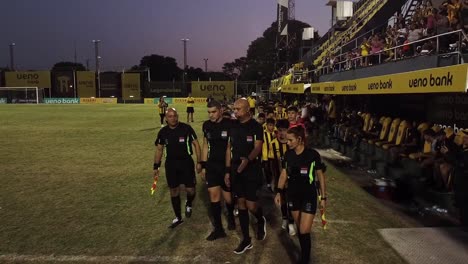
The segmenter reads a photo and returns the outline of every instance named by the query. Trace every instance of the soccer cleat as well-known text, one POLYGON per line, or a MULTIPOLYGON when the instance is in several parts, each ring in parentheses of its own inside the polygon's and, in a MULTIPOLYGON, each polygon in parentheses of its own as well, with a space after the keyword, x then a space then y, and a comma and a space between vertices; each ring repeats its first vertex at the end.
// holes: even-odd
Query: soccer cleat
POLYGON ((183 220, 176 217, 172 222, 172 224, 168 227, 172 229, 178 226, 183 223, 183 220))
POLYGON ((212 231, 206 239, 207 240, 209 241, 213 241, 220 238, 223 238, 227 236, 224 230, 216 230, 212 231))
POLYGON ((289 235, 292 236, 296 235, 296 228, 295 224, 289 224, 288 227, 289 231, 289 235))
POLYGON ((243 240, 239 245, 234 251, 235 254, 243 254, 245 251, 250 249, 254 247, 253 246, 251 243, 251 239, 250 238, 247 240, 243 240))
POLYGON ((192 207, 186 205, 185 208, 185 214, 186 218, 190 218, 192 214, 192 207))
POLYGON ((266 219, 263 215, 261 219, 257 224, 257 239, 260 240, 264 240, 266 236, 266 219))
POLYGON ((236 226, 234 217, 230 218, 232 217, 228 217, 227 221, 228 223, 228 230, 235 230, 236 228, 236 226))
POLYGON ((283 219, 282 222, 281 228, 284 230, 286 230, 288 226, 288 220, 287 219, 283 219))

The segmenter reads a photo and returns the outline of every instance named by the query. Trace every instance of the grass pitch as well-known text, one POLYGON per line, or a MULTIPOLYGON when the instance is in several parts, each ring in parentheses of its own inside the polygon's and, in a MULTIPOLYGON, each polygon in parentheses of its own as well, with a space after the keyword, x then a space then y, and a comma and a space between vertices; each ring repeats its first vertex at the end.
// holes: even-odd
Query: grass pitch
MULTIPOLYGON (((168 189, 164 177, 160 180, 156 194, 150 197, 155 137, 159 128, 159 117, 154 106, 148 105, 0 105, 0 255, 113 256, 134 256, 157 257, 157 262, 240 263, 293 263, 299 251, 297 237, 289 238, 280 227, 279 211, 272 204, 272 195, 266 194, 262 195, 268 222, 268 235, 265 241, 254 241, 254 248, 241 256, 231 253, 240 241, 240 230, 228 232, 228 238, 212 242, 204 240, 211 230, 207 209, 208 204, 205 186, 199 181, 193 216, 173 231, 167 228, 173 218, 168 189)), ((377 229, 411 226, 358 187, 347 177, 330 166, 327 172, 329 196, 327 215, 330 221, 328 230, 322 230, 319 221, 313 227, 313 263, 405 263, 379 236, 377 229)), ((207 116, 205 107, 196 107, 194 129, 201 138, 201 123, 207 116)), ((180 120, 186 122, 185 106, 176 105, 180 112, 180 120)), ((0 262, 9 262, 7 257, 0 262)), ((86 262, 85 258, 76 262, 86 262)), ((129 262, 122 258, 119 262, 129 262)))

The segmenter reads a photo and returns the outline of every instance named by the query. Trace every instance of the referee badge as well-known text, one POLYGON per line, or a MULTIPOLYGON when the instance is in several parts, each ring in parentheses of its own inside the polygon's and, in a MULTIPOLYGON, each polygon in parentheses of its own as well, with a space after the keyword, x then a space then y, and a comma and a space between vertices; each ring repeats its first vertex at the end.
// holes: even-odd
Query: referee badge
POLYGON ((227 138, 227 131, 222 131, 221 134, 222 139, 223 138, 227 138))
POLYGON ((183 137, 179 137, 179 143, 184 143, 185 142, 185 138, 183 137))
POLYGON ((301 175, 303 176, 307 176, 308 174, 308 168, 306 167, 301 167, 300 172, 301 175))
POLYGON ((247 142, 253 142, 253 137, 251 136, 247 136, 247 142))

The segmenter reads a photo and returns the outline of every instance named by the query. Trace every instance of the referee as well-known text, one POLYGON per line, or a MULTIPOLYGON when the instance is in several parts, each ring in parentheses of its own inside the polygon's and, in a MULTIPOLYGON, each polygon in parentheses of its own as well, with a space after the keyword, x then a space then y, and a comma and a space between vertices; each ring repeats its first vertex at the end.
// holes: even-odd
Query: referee
POLYGON ((226 236, 221 219, 221 194, 226 204, 228 215, 228 230, 235 230, 235 223, 233 211, 234 207, 232 201, 231 192, 224 182, 225 162, 228 139, 228 134, 232 121, 229 119, 223 118, 222 113, 221 105, 218 101, 212 100, 207 104, 208 110, 209 120, 205 121, 202 128, 204 134, 201 161, 202 167, 201 177, 206 182, 211 203, 211 211, 213 218, 214 229, 206 239, 212 241, 226 236))
MULTIPOLYGON (((168 125, 160 130, 155 142, 156 148, 153 170, 155 179, 159 177, 159 170, 164 149, 165 147, 166 158, 165 165, 166 177, 167 183, 170 189, 171 201, 176 218, 172 222, 169 228, 174 228, 183 223, 181 212, 180 189, 180 185, 185 185, 187 198, 185 206, 185 217, 190 217, 192 213, 192 205, 195 195, 195 188, 196 180, 193 160, 191 156, 194 148, 197 157, 197 161, 200 161, 200 147, 195 133, 192 127, 189 125, 178 121, 178 112, 173 108, 169 108, 166 113, 166 118, 168 125)), ((201 165, 197 163, 197 171, 201 171, 201 165)))
POLYGON ((278 206, 280 206, 286 183, 287 181, 288 186, 287 190, 288 204, 295 222, 299 229, 299 240, 301 248, 301 259, 298 263, 309 263, 310 258, 311 244, 310 234, 317 207, 317 184, 321 194, 320 207, 325 209, 326 200, 325 179, 324 171, 325 167, 318 152, 312 149, 305 147, 305 132, 301 125, 288 129, 287 136, 289 150, 285 153, 284 162, 285 165, 282 170, 279 181, 275 201, 278 206))
POLYGON ((242 232, 243 239, 239 245, 233 252, 237 254, 241 254, 252 247, 251 239, 249 235, 249 211, 257 218, 257 240, 263 240, 266 236, 266 220, 263 215, 262 208, 257 205, 257 192, 260 188, 262 184, 261 164, 259 158, 262 150, 263 138, 263 131, 262 126, 253 119, 249 111, 249 102, 244 98, 240 98, 234 104, 234 114, 238 120, 234 121, 229 134, 229 141, 226 153, 226 169, 225 182, 228 187, 232 187, 232 191, 237 199, 237 203, 239 212, 239 220, 242 232))

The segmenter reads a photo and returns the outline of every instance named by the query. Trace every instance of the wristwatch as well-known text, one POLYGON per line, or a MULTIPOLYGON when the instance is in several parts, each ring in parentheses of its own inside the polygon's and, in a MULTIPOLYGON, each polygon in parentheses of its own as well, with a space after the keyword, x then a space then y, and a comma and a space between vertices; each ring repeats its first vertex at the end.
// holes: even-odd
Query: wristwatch
POLYGON ((322 200, 326 201, 327 199, 326 195, 325 197, 321 197, 320 200, 322 200))

